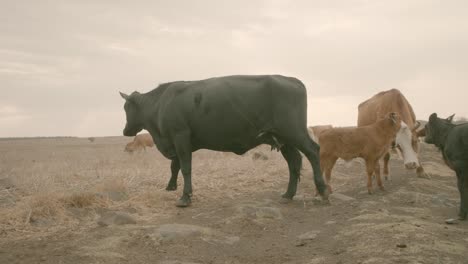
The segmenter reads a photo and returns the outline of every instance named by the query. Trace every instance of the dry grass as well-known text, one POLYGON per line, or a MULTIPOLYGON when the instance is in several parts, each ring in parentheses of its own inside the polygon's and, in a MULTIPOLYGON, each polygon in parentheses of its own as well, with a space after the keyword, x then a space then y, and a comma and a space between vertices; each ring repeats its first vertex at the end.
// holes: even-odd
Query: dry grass
MULTIPOLYGON (((14 188, 8 190, 8 202, 1 203, 4 196, 0 196, 0 214, 8 216, 0 218, 0 228, 6 230, 20 230, 37 231, 39 226, 58 226, 64 228, 84 223, 70 212, 70 208, 82 208, 91 210, 101 208, 113 209, 132 208, 138 211, 143 220, 153 221, 172 214, 176 210, 173 205, 181 193, 183 181, 179 175, 179 189, 175 192, 165 192, 165 188, 170 174, 170 161, 164 158, 153 148, 145 152, 129 155, 123 151, 127 138, 118 137, 114 138, 100 138, 91 145, 88 139, 29 139, 0 142, 0 149, 4 152, 0 157, 1 164, 7 164, 0 172, 0 178, 10 178, 13 182, 14 188)), ((287 174, 286 164, 280 153, 270 151, 268 147, 261 147, 255 151, 263 154, 266 160, 253 160, 250 154, 239 156, 228 153, 219 153, 208 151, 199 151, 193 154, 193 174, 194 202, 199 203, 229 199, 233 200, 240 196, 253 195, 258 191, 258 184, 262 183, 262 190, 277 190, 278 183, 286 188, 287 174), (236 163, 235 168, 230 167, 229 163, 236 163)), ((95 224, 91 220, 87 224, 95 224)))

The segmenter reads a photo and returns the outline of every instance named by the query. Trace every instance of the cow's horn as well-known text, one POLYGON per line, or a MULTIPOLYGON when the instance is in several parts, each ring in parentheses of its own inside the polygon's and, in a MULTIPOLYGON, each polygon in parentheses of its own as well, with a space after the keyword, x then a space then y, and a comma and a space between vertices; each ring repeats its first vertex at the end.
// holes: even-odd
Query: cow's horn
POLYGON ((416 121, 413 128, 412 127, 412 131, 416 131, 421 125, 422 124, 418 121, 416 121))
POLYGON ((126 100, 130 99, 129 98, 129 95, 125 94, 126 93, 119 92, 122 98, 126 100))
POLYGON ((446 119, 450 122, 452 122, 455 115, 456 114, 453 114, 446 119))

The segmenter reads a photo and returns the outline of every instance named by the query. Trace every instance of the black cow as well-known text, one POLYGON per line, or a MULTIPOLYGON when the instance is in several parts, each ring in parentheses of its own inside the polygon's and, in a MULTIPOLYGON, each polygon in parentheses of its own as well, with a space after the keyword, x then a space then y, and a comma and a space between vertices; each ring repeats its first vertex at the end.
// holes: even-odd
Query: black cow
POLYGON ((240 155, 261 144, 268 144, 280 150, 289 167, 289 183, 284 198, 292 199, 296 192, 302 161, 299 150, 307 157, 314 171, 314 180, 320 194, 326 200, 328 196, 319 165, 319 146, 309 138, 306 125, 307 113, 307 98, 305 86, 301 81, 295 78, 276 75, 265 75, 261 76, 228 76, 196 81, 179 81, 159 85, 156 89, 144 94, 134 92, 130 95, 120 94, 126 101, 124 106, 127 121, 123 134, 127 136, 134 136, 143 129, 149 131, 158 149, 166 158, 171 159, 171 177, 166 190, 175 190, 177 186, 177 175, 181 168, 184 180, 183 194, 176 205, 182 207, 190 205, 192 192, 191 175, 192 152, 201 149, 230 152, 240 155))
POLYGON ((463 124, 457 125, 452 123, 453 115, 446 119, 438 118, 436 113, 430 114, 429 121, 425 127, 425 142, 427 143, 436 145, 441 151, 445 162, 448 166, 456 172, 457 178, 457 183, 460 194, 460 206, 459 219, 463 220, 466 219, 468 211, 468 124, 463 124))

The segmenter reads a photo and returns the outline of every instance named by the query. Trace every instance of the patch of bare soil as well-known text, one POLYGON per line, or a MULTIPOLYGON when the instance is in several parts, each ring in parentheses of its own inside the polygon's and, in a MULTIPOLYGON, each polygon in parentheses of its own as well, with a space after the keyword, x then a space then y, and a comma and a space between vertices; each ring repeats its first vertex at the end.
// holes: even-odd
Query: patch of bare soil
POLYGON ((0 263, 260 263, 468 263, 468 227, 467 222, 445 223, 445 218, 456 218, 459 202, 454 173, 444 165, 437 150, 427 144, 422 147, 421 158, 430 179, 417 178, 415 171, 407 171, 396 155, 390 160, 392 180, 384 182, 387 191, 368 195, 363 163, 356 159, 350 163, 338 162, 332 176, 333 194, 328 205, 316 201, 310 166, 305 164, 297 195, 291 203, 282 203, 280 197, 286 189, 288 178, 287 165, 279 152, 271 152, 267 146, 260 147, 242 156, 209 151, 197 151, 193 158, 193 175, 194 193, 192 207, 177 209, 174 205, 182 189, 182 178, 179 179, 179 189, 173 193, 165 191, 170 172, 170 162, 162 157, 154 148, 142 153, 132 155, 122 152, 128 138, 112 137, 93 140, 72 138, 62 139, 0 140, 0 263))

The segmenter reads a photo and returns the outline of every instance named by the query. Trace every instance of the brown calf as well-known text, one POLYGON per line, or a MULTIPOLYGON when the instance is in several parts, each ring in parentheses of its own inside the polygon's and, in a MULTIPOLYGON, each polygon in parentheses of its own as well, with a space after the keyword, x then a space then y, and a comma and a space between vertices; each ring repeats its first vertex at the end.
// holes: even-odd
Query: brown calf
POLYGON ((151 135, 147 133, 143 134, 136 135, 133 141, 128 143, 125 148, 125 152, 133 153, 135 151, 141 151, 142 149, 146 151, 146 147, 153 147, 154 143, 151 135))
POLYGON ((372 192, 372 175, 375 173, 377 180, 377 184, 382 191, 384 189, 380 175, 380 169, 379 160, 388 150, 390 146, 401 126, 401 119, 399 115, 393 112, 386 115, 385 117, 370 125, 359 127, 346 127, 332 128, 322 132, 319 136, 320 146, 320 158, 321 168, 326 177, 325 177, 330 193, 332 192, 330 184, 332 170, 338 158, 342 158, 346 161, 359 157, 363 158, 366 164, 367 178, 367 188, 370 195, 372 192))
POLYGON ((332 128, 332 125, 320 125, 316 126, 312 126, 308 127, 308 132, 311 139, 318 144, 319 144, 319 135, 324 131, 328 129, 332 128))

